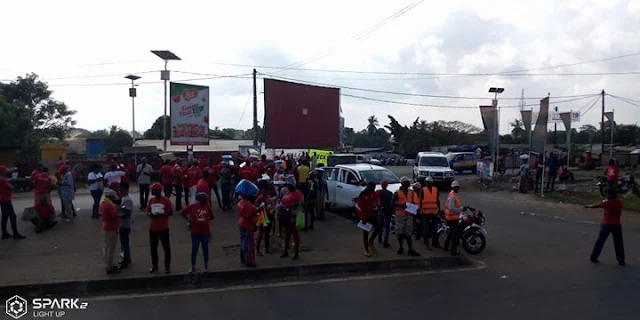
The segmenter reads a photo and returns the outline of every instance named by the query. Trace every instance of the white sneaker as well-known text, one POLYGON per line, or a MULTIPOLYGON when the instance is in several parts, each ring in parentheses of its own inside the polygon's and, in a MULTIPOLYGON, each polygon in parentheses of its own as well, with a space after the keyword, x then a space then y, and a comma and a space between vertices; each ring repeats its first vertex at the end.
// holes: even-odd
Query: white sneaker
POLYGON ((195 272, 195 268, 191 267, 190 269, 189 267, 188 273, 191 274, 195 272))

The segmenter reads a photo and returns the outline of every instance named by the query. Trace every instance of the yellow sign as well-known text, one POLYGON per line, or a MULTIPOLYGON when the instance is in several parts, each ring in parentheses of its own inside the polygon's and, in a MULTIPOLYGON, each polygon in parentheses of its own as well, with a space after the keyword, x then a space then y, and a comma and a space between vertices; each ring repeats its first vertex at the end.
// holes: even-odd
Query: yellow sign
POLYGON ((332 152, 334 151, 329 151, 318 149, 309 149, 308 155, 312 158, 315 154, 317 158, 316 164, 323 164, 324 166, 328 166, 328 156, 334 153, 332 152))

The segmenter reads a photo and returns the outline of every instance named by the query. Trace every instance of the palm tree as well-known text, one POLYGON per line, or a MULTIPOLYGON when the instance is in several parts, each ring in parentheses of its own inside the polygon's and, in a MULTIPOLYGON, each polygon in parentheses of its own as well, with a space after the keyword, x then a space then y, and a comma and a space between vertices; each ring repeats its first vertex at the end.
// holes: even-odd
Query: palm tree
POLYGON ((524 137, 525 133, 524 124, 521 120, 517 119, 514 119, 514 121, 510 123, 511 128, 512 126, 511 135, 515 141, 519 141, 524 137))
POLYGON ((367 120, 368 122, 368 126, 367 124, 366 131, 367 131, 369 135, 375 135, 379 125, 378 119, 373 115, 371 115, 367 120))

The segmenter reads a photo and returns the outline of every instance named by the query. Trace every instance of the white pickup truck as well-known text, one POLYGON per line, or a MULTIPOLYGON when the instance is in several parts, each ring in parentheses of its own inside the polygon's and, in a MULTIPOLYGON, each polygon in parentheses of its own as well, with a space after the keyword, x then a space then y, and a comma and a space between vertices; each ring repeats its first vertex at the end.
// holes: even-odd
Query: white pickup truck
POLYGON ((353 199, 358 197, 364 187, 360 185, 360 181, 374 182, 378 185, 376 189, 381 189, 380 182, 383 180, 387 180, 389 184, 387 188, 390 192, 395 192, 400 186, 399 178, 392 172, 388 169, 380 166, 368 164, 347 164, 343 165, 337 165, 334 167, 324 167, 327 177, 329 199, 325 201, 326 207, 331 208, 333 207, 346 208, 353 206, 353 199))

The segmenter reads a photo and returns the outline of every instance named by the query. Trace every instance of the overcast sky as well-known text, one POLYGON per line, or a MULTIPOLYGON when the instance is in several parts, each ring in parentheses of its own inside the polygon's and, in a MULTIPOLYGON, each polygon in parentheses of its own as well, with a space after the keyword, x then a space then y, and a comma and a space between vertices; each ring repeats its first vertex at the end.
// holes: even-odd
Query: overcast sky
MULTIPOLYGON (((568 99, 552 97, 597 94, 603 89, 614 95, 640 100, 639 75, 546 76, 445 76, 368 74, 269 69, 264 67, 280 67, 309 58, 335 46, 327 55, 299 68, 410 73, 490 73, 539 68, 603 59, 640 52, 640 0, 565 0, 427 1, 358 40, 351 39, 409 4, 412 0, 392 1, 331 0, 315 1, 272 0, 268 1, 125 1, 113 0, 101 5, 85 1, 24 1, 3 1, 3 48, 0 52, 0 79, 5 80, 34 71, 50 84, 55 97, 77 111, 78 127, 94 130, 116 125, 131 131, 131 106, 125 74, 132 73, 142 76, 136 100, 136 130, 145 131, 163 111, 163 87, 158 70, 163 69, 163 62, 148 50, 171 50, 184 60, 168 64, 174 81, 218 75, 249 74, 252 68, 225 66, 214 63, 258 65, 258 71, 298 80, 337 86, 406 93, 487 98, 473 100, 412 97, 343 89, 342 93, 363 97, 417 104, 474 107, 469 109, 410 106, 343 97, 342 106, 347 126, 362 130, 368 115, 375 115, 383 125, 388 123, 387 115, 391 114, 407 125, 417 117, 429 120, 459 120, 482 126, 478 105, 492 103, 487 89, 493 85, 505 89, 501 106, 518 106, 522 88, 529 104, 534 104, 551 92, 551 107, 558 105, 559 111, 586 110, 591 99, 553 103, 568 99)), ((211 126, 247 129, 252 121, 251 100, 252 82, 250 78, 194 80, 189 83, 211 86, 211 126)), ((550 69, 534 70, 529 73, 595 73, 640 71, 640 54, 623 58, 550 69)), ((606 97, 607 111, 615 109, 618 123, 637 123, 640 108, 606 97)), ((501 132, 509 132, 509 122, 519 116, 519 108, 504 108, 501 115, 501 132)), ((582 116, 581 124, 597 124, 600 118, 599 104, 582 116)), ((259 98, 259 119, 263 120, 262 98, 259 98)))

